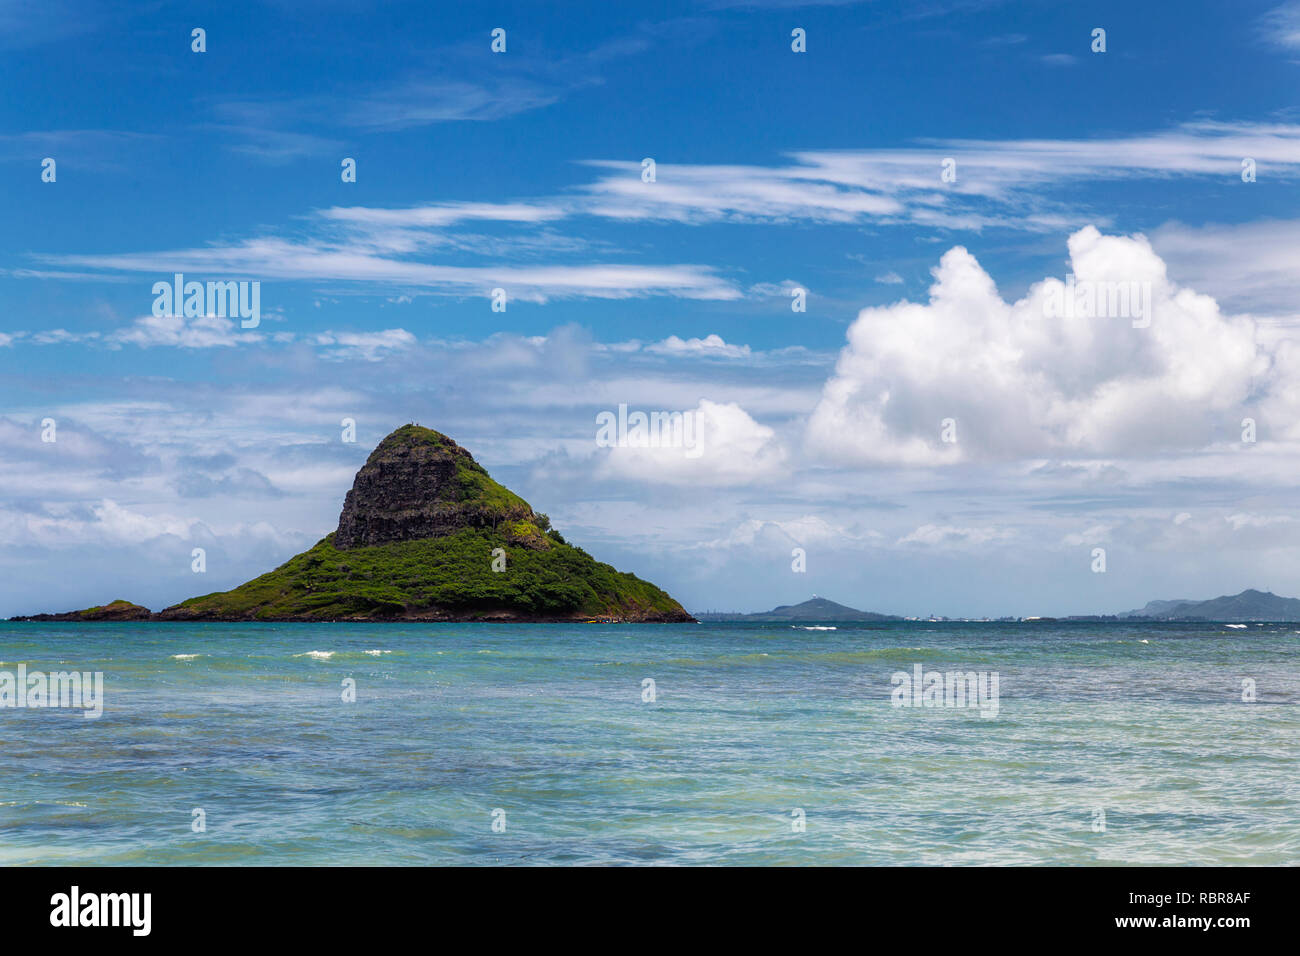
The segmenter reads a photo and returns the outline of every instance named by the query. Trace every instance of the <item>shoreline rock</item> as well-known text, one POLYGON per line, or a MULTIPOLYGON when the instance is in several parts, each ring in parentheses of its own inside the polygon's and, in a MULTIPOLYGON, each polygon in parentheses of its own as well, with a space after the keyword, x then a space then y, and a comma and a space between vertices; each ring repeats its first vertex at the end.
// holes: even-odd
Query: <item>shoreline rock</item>
POLYGON ((28 621, 49 622, 68 621, 83 622, 106 621, 148 621, 154 619, 154 614, 147 608, 118 598, 106 605, 74 611, 58 613, 47 613, 9 618, 10 621, 28 621))

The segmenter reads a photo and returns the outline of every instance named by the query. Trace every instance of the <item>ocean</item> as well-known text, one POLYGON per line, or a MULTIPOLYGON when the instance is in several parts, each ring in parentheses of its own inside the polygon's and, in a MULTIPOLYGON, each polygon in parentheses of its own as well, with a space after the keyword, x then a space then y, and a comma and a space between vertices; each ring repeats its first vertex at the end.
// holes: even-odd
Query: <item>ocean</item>
POLYGON ((964 623, 902 622, 809 630, 778 624, 620 625, 238 624, 0 624, 0 673, 103 672, 103 713, 95 720, 72 708, 0 708, 0 862, 7 864, 399 865, 408 864, 1074 865, 1300 864, 1300 625, 964 623), (906 687, 919 666, 923 684, 931 673, 981 673, 982 708, 945 681, 935 707, 906 687))

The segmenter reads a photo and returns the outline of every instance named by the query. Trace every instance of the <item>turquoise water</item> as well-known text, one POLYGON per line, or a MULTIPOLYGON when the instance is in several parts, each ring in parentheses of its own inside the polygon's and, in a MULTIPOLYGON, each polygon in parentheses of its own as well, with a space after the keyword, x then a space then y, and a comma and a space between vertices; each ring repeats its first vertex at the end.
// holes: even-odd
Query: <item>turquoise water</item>
POLYGON ((98 721, 64 709, 0 709, 0 863, 199 864, 1295 864, 1300 862, 1300 624, 1229 629, 1221 625, 889 624, 809 631, 782 625, 253 625, 0 623, 0 669, 103 671, 106 702, 98 721), (890 674, 924 668, 998 673, 999 713, 986 720, 975 709, 894 707, 890 674), (1242 702, 1242 679, 1256 681, 1257 702, 1242 702), (342 680, 355 679, 357 702, 343 702, 342 680), (192 809, 206 814, 206 832, 192 832, 192 809), (642 701, 644 678, 655 680, 657 700, 642 701), (806 812, 805 833, 791 827, 795 807, 806 812), (505 810, 505 832, 492 831, 495 809, 505 810))

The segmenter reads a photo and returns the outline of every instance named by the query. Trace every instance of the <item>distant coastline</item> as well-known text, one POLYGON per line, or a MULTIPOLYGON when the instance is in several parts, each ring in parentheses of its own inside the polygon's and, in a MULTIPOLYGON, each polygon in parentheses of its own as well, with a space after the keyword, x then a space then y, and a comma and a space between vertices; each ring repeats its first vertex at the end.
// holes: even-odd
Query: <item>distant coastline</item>
POLYGON ((191 612, 184 603, 157 612, 122 599, 100 606, 74 611, 9 617, 10 622, 139 622, 162 621, 236 623, 607 623, 778 623, 823 625, 889 623, 1009 623, 1040 624, 1141 623, 1300 623, 1300 599, 1285 598, 1266 592, 1249 589, 1238 594, 1201 601, 1151 601, 1144 609, 1117 614, 1004 617, 899 616, 860 610, 819 597, 794 605, 782 605, 765 612, 663 612, 655 610, 607 615, 576 613, 546 615, 521 613, 507 608, 486 608, 459 611, 427 610, 408 613, 323 616, 288 615, 268 616, 214 614, 191 612))
POLYGON ((565 616, 524 615, 506 610, 484 610, 464 613, 432 612, 386 617, 366 616, 343 616, 331 618, 296 616, 254 617, 177 614, 172 607, 158 612, 124 600, 117 600, 105 605, 75 611, 16 616, 6 619, 12 622, 112 623, 161 623, 165 622, 234 624, 239 623, 512 623, 528 624, 555 623, 692 623, 694 618, 683 619, 651 612, 635 617, 593 617, 581 614, 565 616))
POLYGON ((1300 599, 1284 598, 1270 592, 1248 589, 1239 593, 1201 601, 1187 600, 1169 600, 1151 601, 1141 609, 1113 614, 1048 616, 955 617, 933 615, 920 617, 892 615, 860 610, 819 597, 794 605, 782 605, 764 613, 697 611, 695 617, 702 622, 729 623, 776 623, 785 622, 806 624, 895 622, 966 623, 1025 623, 1036 624, 1136 622, 1241 623, 1300 623, 1300 599))

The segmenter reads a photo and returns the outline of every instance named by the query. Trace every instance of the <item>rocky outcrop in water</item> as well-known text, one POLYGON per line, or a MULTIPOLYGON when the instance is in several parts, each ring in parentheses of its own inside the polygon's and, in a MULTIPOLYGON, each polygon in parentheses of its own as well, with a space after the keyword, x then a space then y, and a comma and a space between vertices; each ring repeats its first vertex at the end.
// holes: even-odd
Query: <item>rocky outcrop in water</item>
POLYGON ((153 615, 148 608, 120 599, 106 605, 75 611, 50 614, 42 614, 11 618, 16 621, 36 621, 53 622, 144 621, 152 619, 153 615))
POLYGON ((28 620, 299 621, 530 621, 693 622, 681 605, 655 585, 596 560, 552 529, 548 518, 492 478, 467 450, 442 433, 410 424, 391 432, 371 453, 346 496, 336 531, 279 567, 232 590, 192 598, 155 614, 126 602, 59 615, 39 615, 28 620))

